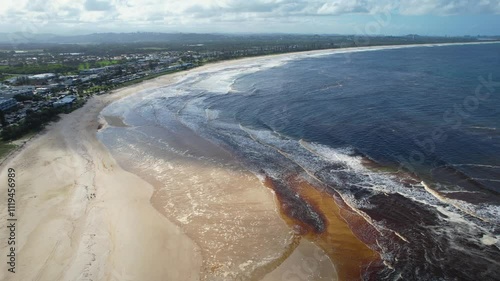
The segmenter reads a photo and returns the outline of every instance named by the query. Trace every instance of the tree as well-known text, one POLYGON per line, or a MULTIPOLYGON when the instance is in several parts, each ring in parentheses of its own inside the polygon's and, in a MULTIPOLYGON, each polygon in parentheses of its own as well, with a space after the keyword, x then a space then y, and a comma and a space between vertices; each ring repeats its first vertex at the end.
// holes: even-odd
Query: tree
POLYGON ((5 119, 5 114, 2 109, 1 111, 0 109, 0 125, 1 123, 2 127, 6 127, 7 125, 7 123, 5 119))
POLYGON ((29 95, 17 94, 12 97, 15 99, 17 100, 15 101, 21 102, 30 100, 39 101, 44 99, 41 96, 37 95, 29 95))

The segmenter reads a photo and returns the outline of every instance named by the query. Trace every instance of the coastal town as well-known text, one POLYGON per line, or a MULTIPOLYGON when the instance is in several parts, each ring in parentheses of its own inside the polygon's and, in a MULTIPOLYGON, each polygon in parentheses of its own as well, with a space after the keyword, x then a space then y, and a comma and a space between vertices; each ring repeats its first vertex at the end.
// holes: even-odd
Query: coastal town
POLYGON ((62 112, 69 112, 83 105, 91 96, 109 93, 111 90, 167 74, 196 67, 211 62, 242 57, 336 47, 333 43, 311 44, 286 43, 272 44, 266 42, 256 46, 248 46, 230 45, 222 42, 211 47, 203 43, 184 44, 166 47, 157 43, 150 43, 145 47, 130 43, 117 46, 112 44, 95 44, 90 46, 54 44, 37 48, 38 44, 31 44, 25 49, 19 46, 14 50, 0 50, 0 135, 4 141, 16 139, 29 132, 38 130, 45 124, 28 125, 27 118, 34 114, 44 112, 43 123, 55 120, 51 118, 62 112))
MULTIPOLYGON (((207 54, 195 54, 191 52, 165 52, 149 54, 130 54, 111 57, 97 56, 91 56, 80 53, 70 53, 52 54, 43 52, 21 51, 16 51, 11 54, 10 58, 0 61, 0 69, 7 70, 13 66, 20 65, 25 69, 29 69, 33 65, 46 65, 49 70, 51 65, 57 71, 32 74, 4 73, 8 77, 0 83, 0 109, 3 114, 1 122, 2 129, 11 126, 18 126, 25 121, 28 115, 48 109, 58 109, 57 112, 69 111, 81 105, 92 95, 99 95, 107 93, 111 90, 127 83, 132 83, 172 72, 191 68, 212 57, 207 54), (69 61, 79 61, 78 69, 65 71, 57 67, 63 65, 69 61)), ((41 69, 35 69, 36 73, 41 69)))

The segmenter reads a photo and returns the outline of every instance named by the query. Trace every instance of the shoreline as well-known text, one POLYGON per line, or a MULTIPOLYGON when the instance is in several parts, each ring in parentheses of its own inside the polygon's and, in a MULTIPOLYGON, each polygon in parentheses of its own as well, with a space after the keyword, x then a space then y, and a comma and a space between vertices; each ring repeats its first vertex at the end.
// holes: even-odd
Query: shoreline
MULTIPOLYGON (((69 114, 62 115, 61 120, 48 126, 44 131, 33 137, 22 147, 3 160, 0 175, 6 179, 6 167, 14 167, 18 172, 18 222, 21 227, 17 235, 19 260, 15 277, 8 276, 5 262, 0 268, 0 280, 71 280, 90 277, 95 280, 112 280, 116 278, 138 278, 130 274, 140 274, 139 280, 164 280, 165 276, 173 280, 199 280, 202 257, 200 247, 175 224, 160 214, 151 204, 153 187, 138 176, 123 170, 96 136, 101 111, 112 102, 147 89, 162 87, 175 83, 176 79, 217 66, 230 66, 261 58, 307 55, 324 55, 362 50, 376 50, 411 47, 426 47, 420 44, 320 50, 295 53, 275 54, 269 56, 251 57, 212 63, 186 71, 165 75, 130 86, 114 90, 110 94, 92 97, 83 107, 69 114), (166 266, 164 260, 170 261, 166 266), (144 251, 148 255, 141 256, 144 251)), ((428 44, 439 45, 493 44, 499 42, 474 42, 468 43, 428 44)), ((6 232, 0 232, 0 241, 6 241, 6 232)), ((6 208, 2 208, 0 218, 6 218, 6 208)), ((0 202, 7 202, 6 194, 1 194, 0 202)), ((6 243, 0 249, 6 252, 6 243)))

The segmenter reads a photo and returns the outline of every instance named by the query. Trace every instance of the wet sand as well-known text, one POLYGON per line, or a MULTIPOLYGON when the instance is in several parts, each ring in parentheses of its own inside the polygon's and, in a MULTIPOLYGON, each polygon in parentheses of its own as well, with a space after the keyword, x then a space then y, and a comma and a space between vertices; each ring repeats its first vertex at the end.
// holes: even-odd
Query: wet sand
POLYGON ((156 190, 152 198, 152 203, 166 217, 178 223, 185 233, 195 241, 200 247, 203 259, 203 265, 201 273, 201 280, 258 280, 268 272, 279 265, 295 248, 290 230, 282 221, 276 211, 273 196, 253 175, 243 171, 237 171, 204 165, 184 165, 174 164, 174 168, 167 171, 163 187, 156 190))
MULTIPOLYGON (((200 280, 259 280, 279 266, 281 271, 297 267, 301 261, 296 258, 288 259, 289 255, 295 255, 295 250, 301 240, 286 224, 280 216, 273 192, 269 189, 253 174, 244 169, 227 151, 198 136, 187 128, 164 132, 156 127, 155 136, 168 143, 170 147, 174 146, 174 151, 181 151, 185 153, 175 153, 170 150, 161 148, 158 144, 144 143, 139 139, 132 138, 125 146, 133 145, 134 149, 125 149, 111 145, 111 150, 116 159, 128 170, 141 176, 156 188, 150 201, 158 211, 181 228, 200 248, 202 259, 200 280), (287 264, 281 264, 287 259, 287 264)), ((317 248, 321 254, 322 266, 328 265, 332 269, 332 264, 326 255, 312 243, 306 247, 310 253, 317 248)), ((264 280, 283 280, 269 277, 264 280)))
POLYGON ((103 118, 104 118, 106 123, 110 125, 108 126, 121 127, 127 127, 127 126, 122 119, 122 118, 115 116, 104 115, 103 118))
POLYGON ((323 250, 307 239, 301 239, 300 243, 290 256, 277 268, 265 276, 261 281, 296 280, 332 281, 340 280, 337 275, 336 270, 331 261, 323 250))

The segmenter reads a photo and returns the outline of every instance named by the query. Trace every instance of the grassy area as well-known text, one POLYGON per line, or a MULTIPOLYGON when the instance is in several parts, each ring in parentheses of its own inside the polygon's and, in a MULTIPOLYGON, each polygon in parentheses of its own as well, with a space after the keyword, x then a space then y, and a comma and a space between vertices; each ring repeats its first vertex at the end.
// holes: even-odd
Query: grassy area
POLYGON ((0 82, 6 81, 6 80, 19 76, 17 75, 4 75, 6 76, 0 75, 0 82))
POLYGON ((97 85, 99 86, 94 86, 90 88, 84 90, 83 92, 87 94, 88 93, 95 93, 101 91, 106 91, 110 89, 112 87, 108 86, 101 86, 97 85))
POLYGON ((113 65, 119 64, 121 62, 117 60, 104 60, 102 61, 97 61, 96 64, 97 65, 100 67, 108 66, 113 65))
POLYGON ((51 73, 64 73, 73 71, 77 68, 69 65, 57 64, 48 64, 46 65, 38 65, 16 66, 0 66, 0 71, 11 74, 24 74, 28 75, 44 73, 50 72, 51 73))
POLYGON ((84 63, 80 63, 78 67, 78 70, 84 70, 92 68, 90 67, 90 63, 88 62, 84 63))
POLYGON ((101 60, 103 61, 98 61, 90 63, 91 62, 80 63, 78 67, 78 70, 85 70, 93 68, 102 67, 119 64, 121 62, 117 60, 101 60))
POLYGON ((0 141, 0 159, 4 158, 6 156, 17 147, 16 145, 2 141, 0 141))

